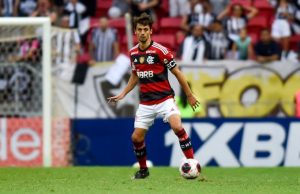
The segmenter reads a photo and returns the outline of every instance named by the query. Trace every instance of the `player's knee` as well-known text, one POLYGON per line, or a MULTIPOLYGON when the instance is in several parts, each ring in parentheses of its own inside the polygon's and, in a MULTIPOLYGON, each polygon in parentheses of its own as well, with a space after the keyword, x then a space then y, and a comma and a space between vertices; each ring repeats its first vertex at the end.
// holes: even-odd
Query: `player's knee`
POLYGON ((172 126, 171 127, 176 134, 178 132, 183 128, 181 124, 177 124, 172 126))
POLYGON ((136 133, 133 133, 131 137, 133 143, 134 142, 139 143, 144 141, 144 137, 143 136, 136 133))
POLYGON ((175 133, 179 132, 183 127, 182 126, 181 119, 179 115, 171 115, 169 118, 170 127, 172 128, 175 133))
POLYGON ((173 123, 172 122, 171 127, 175 133, 180 131, 182 128, 182 127, 181 123, 173 123))

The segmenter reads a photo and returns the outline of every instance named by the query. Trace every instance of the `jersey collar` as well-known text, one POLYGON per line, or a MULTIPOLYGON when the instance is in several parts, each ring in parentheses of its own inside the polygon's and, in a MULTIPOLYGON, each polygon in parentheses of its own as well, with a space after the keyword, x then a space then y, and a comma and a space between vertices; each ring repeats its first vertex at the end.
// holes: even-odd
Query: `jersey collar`
POLYGON ((138 45, 138 50, 141 52, 143 52, 150 48, 152 46, 153 42, 153 41, 152 39, 148 47, 142 50, 142 48, 141 50, 139 46, 138 45))

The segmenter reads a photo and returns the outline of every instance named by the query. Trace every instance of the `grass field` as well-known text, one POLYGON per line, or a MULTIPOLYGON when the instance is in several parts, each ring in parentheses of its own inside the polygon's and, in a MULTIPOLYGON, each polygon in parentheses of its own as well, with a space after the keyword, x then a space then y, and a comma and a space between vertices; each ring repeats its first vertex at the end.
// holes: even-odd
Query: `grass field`
POLYGON ((132 168, 118 167, 90 167, 86 168, 78 167, 72 167, 68 168, 0 168, 0 193, 3 194, 17 193, 22 194, 42 194, 46 193, 77 194, 127 194, 159 193, 164 194, 168 193, 175 194, 189 194, 193 193, 197 194, 234 193, 257 193, 268 194, 277 193, 283 194, 288 193, 295 194, 300 193, 300 168, 204 168, 202 177, 194 180, 185 180, 179 174, 178 169, 174 168, 170 168, 156 167, 150 170, 151 176, 144 180, 131 180, 131 176, 136 170, 132 168))

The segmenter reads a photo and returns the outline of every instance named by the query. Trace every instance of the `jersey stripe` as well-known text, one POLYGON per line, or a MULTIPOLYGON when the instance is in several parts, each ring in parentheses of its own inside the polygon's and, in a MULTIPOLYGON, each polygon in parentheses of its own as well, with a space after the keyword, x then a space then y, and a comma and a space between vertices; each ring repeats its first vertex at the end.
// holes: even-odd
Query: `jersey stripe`
POLYGON ((155 42, 153 43, 156 47, 157 46, 162 49, 166 51, 167 53, 168 51, 168 49, 160 44, 155 42))
POLYGON ((160 50, 166 55, 168 52, 167 50, 161 47, 156 44, 153 44, 152 46, 160 50))
POLYGON ((141 92, 145 93, 149 92, 162 91, 166 91, 170 90, 170 86, 168 81, 167 80, 162 82, 158 82, 147 84, 142 84, 140 88, 141 92))
POLYGON ((151 105, 160 103, 169 98, 174 98, 174 92, 169 82, 168 77, 168 68, 166 63, 173 61, 173 56, 169 54, 169 50, 165 47, 152 41, 150 46, 145 50, 138 50, 138 44, 132 48, 129 52, 131 61, 131 65, 133 69, 132 72, 136 74, 139 78, 140 94, 140 103, 146 105, 151 105))
POLYGON ((153 45, 153 47, 157 48, 157 49, 161 50, 161 53, 162 51, 165 56, 167 54, 167 52, 162 50, 162 49, 158 47, 153 45))
POLYGON ((152 92, 142 93, 140 94, 140 98, 144 100, 142 101, 147 101, 145 102, 152 100, 161 100, 159 99, 164 98, 168 96, 173 96, 174 94, 173 90, 170 90, 166 91, 160 91, 152 92))
POLYGON ((173 98, 175 97, 172 95, 169 96, 167 96, 158 100, 144 101, 141 99, 140 104, 147 105, 159 104, 159 103, 163 102, 168 99, 173 98))

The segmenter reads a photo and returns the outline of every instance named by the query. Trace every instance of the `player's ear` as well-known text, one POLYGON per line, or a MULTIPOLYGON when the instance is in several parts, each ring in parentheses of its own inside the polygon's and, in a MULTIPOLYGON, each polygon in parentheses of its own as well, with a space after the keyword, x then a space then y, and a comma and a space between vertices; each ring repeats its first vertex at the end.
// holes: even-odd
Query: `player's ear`
POLYGON ((150 30, 150 35, 152 35, 152 27, 150 30))

